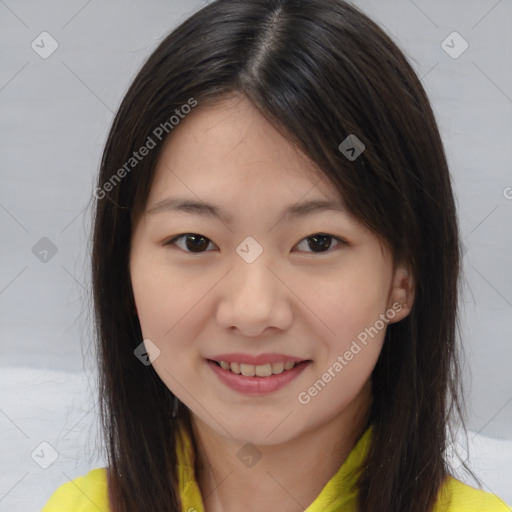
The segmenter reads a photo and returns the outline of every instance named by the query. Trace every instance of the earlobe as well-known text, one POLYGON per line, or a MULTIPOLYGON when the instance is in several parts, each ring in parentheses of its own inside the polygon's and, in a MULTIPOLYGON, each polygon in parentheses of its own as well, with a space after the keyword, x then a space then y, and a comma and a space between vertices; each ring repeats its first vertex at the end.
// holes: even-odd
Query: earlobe
POLYGON ((396 314, 391 322, 398 322, 407 316, 411 311, 414 300, 415 290, 412 275, 409 269, 403 266, 401 266, 396 269, 394 277, 388 305, 388 307, 396 311, 396 314))

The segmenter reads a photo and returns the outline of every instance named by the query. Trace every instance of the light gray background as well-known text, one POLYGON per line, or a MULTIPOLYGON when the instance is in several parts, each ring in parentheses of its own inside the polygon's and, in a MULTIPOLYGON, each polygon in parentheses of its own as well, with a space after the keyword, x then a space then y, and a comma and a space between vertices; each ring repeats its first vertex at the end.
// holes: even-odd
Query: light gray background
MULTIPOLYGON (((47 2, 0 0, 1 64, 0 68, 1 152, 0 224, 2 237, 0 259, 0 369, 3 387, 0 396, 0 431, 18 435, 23 444, 3 445, 0 460, 5 477, 0 483, 0 508, 13 510, 43 477, 26 467, 34 464, 28 454, 43 440, 53 436, 54 444, 64 428, 55 402, 50 407, 51 397, 38 398, 37 391, 46 381, 44 375, 67 376, 64 380, 52 379, 60 391, 95 371, 92 357, 88 262, 92 191, 109 125, 124 93, 144 60, 169 31, 205 1, 67 1, 47 2), (58 42, 58 49, 45 60, 30 47, 44 30, 58 42), (50 238, 58 252, 44 263, 31 250, 42 237, 50 238), (38 415, 30 427, 21 424, 21 411, 39 406, 38 415), (17 475, 8 460, 15 464, 25 456, 27 465, 17 475), (28 373, 11 372, 15 367, 28 373), (30 378, 32 387, 23 388, 30 378)), ((512 441, 512 274, 510 267, 512 248, 512 175, 511 168, 512 114, 511 37, 512 5, 511 1, 369 0, 353 2, 383 27, 407 55, 429 94, 442 134, 453 178, 465 248, 461 325, 466 355, 465 372, 469 426, 473 433, 512 441), (470 46, 455 59, 442 48, 448 44, 453 54, 462 48, 460 40, 447 37, 456 30, 470 46)), ((59 481, 63 483, 62 473, 52 473, 38 502, 41 506, 59 481)), ((82 394, 78 407, 93 394, 90 383, 75 388, 82 394)), ((99 464, 87 463, 68 476, 74 477, 99 464)), ((90 414, 83 422, 92 425, 94 420, 90 414)), ((505 454, 511 466, 512 454, 505 454)))

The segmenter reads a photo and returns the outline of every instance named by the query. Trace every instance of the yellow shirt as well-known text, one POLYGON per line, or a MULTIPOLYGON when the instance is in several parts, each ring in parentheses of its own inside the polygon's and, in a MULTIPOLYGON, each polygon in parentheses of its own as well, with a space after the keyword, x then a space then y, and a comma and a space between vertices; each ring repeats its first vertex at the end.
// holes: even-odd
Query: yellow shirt
MULTIPOLYGON (((97 468, 82 476, 60 486, 54 493, 41 512, 110 512, 107 493, 106 468, 97 468)), ((351 489, 353 481, 349 475, 362 461, 367 451, 371 432, 371 427, 365 431, 335 475, 327 483, 312 504, 308 506, 305 512, 356 512, 356 493, 351 489)), ((501 499, 490 493, 475 489, 450 476, 441 488, 434 512, 511 512, 512 508, 507 506, 501 499)), ((179 440, 177 448, 179 470, 180 490, 183 506, 183 512, 205 512, 199 487, 195 479, 190 441, 187 435, 183 435, 179 440)))

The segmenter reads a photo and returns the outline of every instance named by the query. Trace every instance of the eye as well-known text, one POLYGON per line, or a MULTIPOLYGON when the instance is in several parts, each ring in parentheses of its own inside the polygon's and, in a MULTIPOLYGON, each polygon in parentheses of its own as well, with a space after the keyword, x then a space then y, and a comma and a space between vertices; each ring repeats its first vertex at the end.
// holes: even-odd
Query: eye
POLYGON ((194 233, 187 233, 185 234, 179 235, 164 243, 164 246, 176 245, 181 248, 187 252, 198 253, 203 252, 209 245, 208 241, 213 244, 208 238, 202 235, 194 233), (181 241, 183 238, 185 247, 181 247, 175 242, 181 241))
POLYGON ((311 235, 301 240, 297 246, 298 247, 305 242, 307 242, 307 247, 308 247, 314 250, 310 251, 305 252, 325 252, 330 249, 332 240, 338 241, 338 245, 347 245, 347 242, 340 238, 332 235, 321 233, 316 233, 318 234, 311 235), (319 249, 318 251, 315 249, 319 249))
MULTIPOLYGON (((196 253, 207 252, 206 250, 210 244, 216 245, 206 237, 200 234, 194 233, 186 233, 177 236, 164 243, 164 246, 168 246, 175 245, 186 252, 196 253), (181 247, 178 243, 185 242, 181 247)), ((340 238, 332 235, 322 233, 318 233, 307 237, 300 241, 297 247, 307 242, 307 247, 311 249, 311 251, 306 250, 305 252, 319 253, 328 251, 331 247, 333 241, 338 242, 338 245, 347 245, 347 242, 340 238)))

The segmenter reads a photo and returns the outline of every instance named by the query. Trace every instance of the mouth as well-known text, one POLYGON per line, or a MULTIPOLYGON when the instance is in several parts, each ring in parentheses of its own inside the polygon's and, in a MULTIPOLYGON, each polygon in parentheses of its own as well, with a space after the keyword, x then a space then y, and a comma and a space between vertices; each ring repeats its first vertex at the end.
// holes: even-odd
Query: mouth
POLYGON ((295 362, 293 361, 270 363, 259 365, 246 364, 234 362, 229 363, 225 361, 217 361, 209 359, 207 361, 214 363, 221 368, 226 371, 237 375, 241 375, 247 377, 268 377, 272 375, 278 375, 291 370, 299 366, 304 366, 313 360, 307 360, 295 362))

